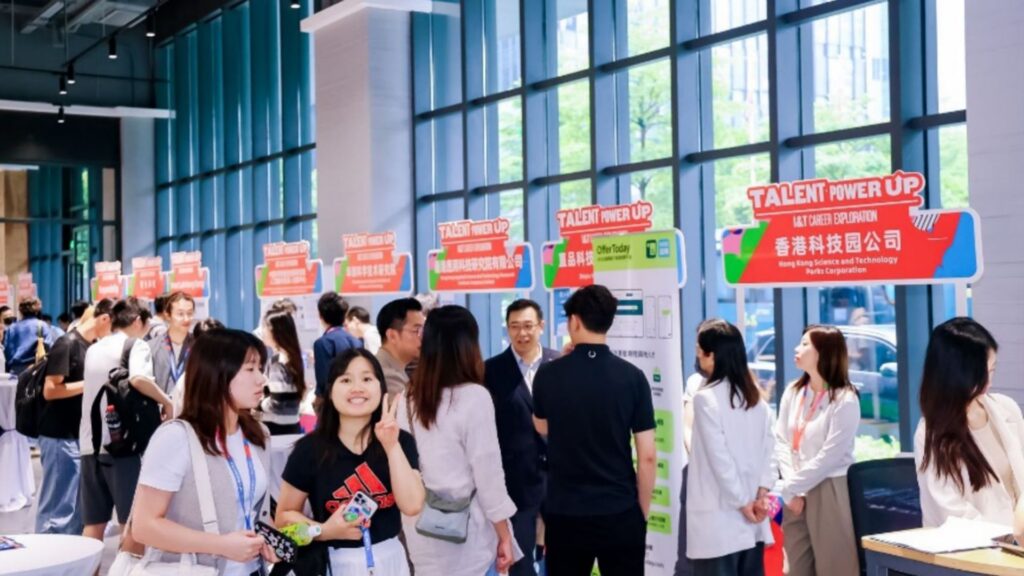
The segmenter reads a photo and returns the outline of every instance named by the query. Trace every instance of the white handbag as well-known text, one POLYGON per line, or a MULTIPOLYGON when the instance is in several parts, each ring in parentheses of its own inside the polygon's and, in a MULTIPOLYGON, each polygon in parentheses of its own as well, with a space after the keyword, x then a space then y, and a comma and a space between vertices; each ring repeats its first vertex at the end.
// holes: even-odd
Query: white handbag
MULTIPOLYGON (((108 572, 108 576, 215 576, 219 573, 216 567, 201 565, 196 562, 195 554, 181 554, 179 562, 161 562, 155 560, 160 552, 155 548, 147 547, 145 554, 140 558, 126 551, 120 551, 108 572)), ((205 454, 193 429, 187 421, 178 420, 184 425, 188 435, 193 475, 195 480, 204 532, 220 535, 207 462, 205 454)))

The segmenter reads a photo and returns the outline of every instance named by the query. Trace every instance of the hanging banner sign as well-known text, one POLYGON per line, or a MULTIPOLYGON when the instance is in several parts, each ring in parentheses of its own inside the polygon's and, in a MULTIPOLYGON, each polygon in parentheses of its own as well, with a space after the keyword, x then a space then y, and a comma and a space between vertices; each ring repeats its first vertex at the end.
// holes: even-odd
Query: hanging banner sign
POLYGON ((584 287, 593 283, 593 253, 591 249, 591 239, 596 236, 641 232, 651 228, 654 208, 650 202, 642 200, 629 204, 606 206, 596 205, 560 210, 555 214, 561 240, 544 243, 542 249, 544 284, 547 290, 584 287))
POLYGON ((132 270, 128 290, 128 294, 137 298, 147 300, 155 300, 160 294, 164 293, 164 279, 162 269, 162 257, 157 256, 153 257, 136 257, 132 259, 132 270))
POLYGON ((264 263, 256 267, 256 292, 258 298, 288 297, 322 293, 322 260, 309 260, 310 246, 306 240, 292 243, 277 243, 263 245, 264 263))
POLYGON ((17 279, 17 298, 19 302, 28 298, 36 298, 38 293, 37 286, 33 281, 32 273, 28 272, 29 273, 19 273, 17 279))
POLYGON ((478 221, 465 220, 438 224, 442 249, 428 252, 429 287, 432 292, 499 292, 530 291, 534 286, 531 246, 525 242, 507 246, 510 224, 506 218, 501 217, 490 220, 478 221))
POLYGON ((683 438, 683 395, 684 385, 682 365, 680 287, 685 283, 684 240, 680 231, 674 229, 616 236, 593 238, 594 283, 605 285, 618 299, 617 313, 608 335, 608 344, 613 353, 630 362, 643 371, 650 385, 656 421, 655 438, 657 453, 656 478, 647 525, 645 575, 669 576, 673 574, 678 553, 678 534, 683 525, 679 491, 682 484, 682 471, 686 459, 683 438))
POLYGON ((122 266, 120 261, 112 262, 98 262, 94 263, 95 275, 91 282, 91 295, 94 302, 105 298, 114 300, 121 299, 123 292, 122 275, 121 277, 122 266))
POLYGON ((209 269, 202 267, 202 252, 176 252, 171 254, 171 270, 167 277, 168 292, 184 292, 195 298, 204 298, 209 297, 209 269))
POLYGON ((750 187, 747 192, 757 225, 723 231, 722 248, 726 282, 731 286, 754 285, 818 285, 887 283, 906 284, 971 283, 981 277, 983 267, 979 216, 972 210, 921 210, 925 180, 922 174, 899 171, 891 175, 836 181, 818 179, 750 187))
POLYGON ((336 258, 333 263, 334 275, 334 290, 344 295, 411 295, 413 291, 413 274, 412 257, 410 253, 395 253, 396 245, 396 234, 391 231, 378 233, 343 234, 344 257, 336 258))

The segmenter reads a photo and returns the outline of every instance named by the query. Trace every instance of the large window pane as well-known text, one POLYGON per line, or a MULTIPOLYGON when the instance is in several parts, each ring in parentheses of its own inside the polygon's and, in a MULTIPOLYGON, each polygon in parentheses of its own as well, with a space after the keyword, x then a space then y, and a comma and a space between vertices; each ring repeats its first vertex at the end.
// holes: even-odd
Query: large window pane
POLYGON ((936 0, 937 38, 937 57, 939 64, 937 68, 938 86, 938 112, 944 112, 965 109, 966 104, 965 26, 964 24, 965 0, 936 0))
POLYGON ((441 247, 440 235, 437 228, 439 223, 463 220, 465 217, 464 200, 461 198, 450 199, 431 202, 432 214, 432 221, 423 223, 431 228, 434 239, 432 246, 426 247, 427 250, 441 247))
POLYGON ((549 188, 549 193, 553 198, 551 202, 551 213, 553 214, 559 210, 566 209, 576 208, 592 204, 592 188, 590 179, 567 182, 556 185, 549 188))
POLYGON ((556 164, 550 167, 552 173, 569 173, 589 169, 591 164, 590 103, 590 86, 587 79, 562 85, 548 93, 550 98, 556 98, 558 142, 548 144, 557 148, 557 153, 554 157, 556 164))
POLYGON ((625 26, 627 46, 616 46, 617 57, 623 58, 656 50, 666 47, 669 43, 669 0, 618 0, 625 3, 625 22, 618 23, 618 27, 625 26))
POLYGON ((545 26, 547 50, 547 70, 549 76, 559 76, 589 67, 589 25, 587 9, 587 0, 547 0, 546 13, 548 20, 545 26))
POLYGON ((483 6, 484 28, 484 92, 488 94, 501 92, 521 85, 521 64, 520 17, 518 0, 484 0, 483 6))
POLYGON ((884 3, 857 10, 843 13, 816 21, 804 28, 805 33, 810 33, 813 62, 812 78, 814 94, 814 132, 823 132, 887 121, 889 117, 888 6, 884 3))
POLYGON ((487 218, 504 217, 510 221, 509 242, 520 242, 525 241, 524 214, 523 194, 522 190, 513 190, 487 195, 485 199, 487 218))
POLYGON ((457 112, 430 121, 432 125, 433 159, 433 192, 437 193, 460 190, 464 187, 464 175, 463 123, 461 113, 457 112))
POLYGON ((442 108, 459 102, 462 98, 462 67, 460 5, 457 0, 434 0, 433 11, 430 17, 431 76, 432 108, 442 108))
POLYGON ((767 15, 767 0, 711 0, 711 30, 702 33, 716 33, 765 19, 767 15))
POLYGON ((487 184, 494 184, 520 180, 523 176, 522 155, 522 115, 521 98, 513 97, 485 107, 485 138, 484 142, 486 163, 485 168, 485 177, 487 184))
POLYGON ((761 35, 711 48, 713 104, 713 148, 723 148, 766 141, 769 136, 769 94, 767 48, 767 35, 761 35))
POLYGON ((637 162, 668 157, 672 154, 671 71, 669 59, 633 67, 617 76, 617 82, 625 82, 626 97, 628 102, 628 139, 620 143, 619 152, 619 162, 624 163, 637 162))
POLYGON ((736 324, 743 323, 745 340, 751 365, 763 387, 770 391, 775 384, 774 350, 770 348, 763 350, 768 339, 773 338, 774 325, 773 293, 771 288, 742 288, 743 313, 741 317, 737 290, 726 286, 720 241, 721 231, 726 228, 753 224, 751 207, 746 192, 748 186, 770 182, 770 162, 767 154, 719 160, 714 163, 714 182, 715 222, 716 260, 706 269, 706 274, 715 276, 717 311, 716 315, 736 324))
POLYGON ((654 207, 653 224, 655 229, 663 229, 672 228, 674 224, 674 213, 672 171, 671 167, 636 172, 623 176, 629 180, 629 198, 623 198, 619 200, 630 202, 643 199, 652 203, 654 207))
MULTIPOLYGON (((940 166, 938 187, 940 192, 941 204, 943 208, 965 208, 969 206, 968 180, 967 132, 967 125, 946 126, 938 130, 940 166)), ((931 185, 930 190, 936 190, 931 185)))
POLYGON ((816 176, 832 180, 891 174, 891 141, 888 135, 868 138, 852 140, 818 146, 814 150, 814 164, 816 176))

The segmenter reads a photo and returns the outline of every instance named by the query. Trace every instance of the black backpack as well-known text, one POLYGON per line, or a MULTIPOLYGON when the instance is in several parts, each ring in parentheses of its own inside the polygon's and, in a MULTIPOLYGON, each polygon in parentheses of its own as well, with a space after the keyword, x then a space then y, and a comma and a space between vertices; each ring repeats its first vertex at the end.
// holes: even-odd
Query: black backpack
POLYGON ((104 446, 112 457, 122 457, 143 454, 153 434, 161 423, 160 410, 158 403, 137 390, 130 384, 128 367, 131 351, 137 339, 129 337, 124 346, 119 365, 110 370, 107 381, 99 391, 92 405, 90 412, 93 452, 99 454, 102 435, 102 420, 106 416, 100 412, 101 399, 106 398, 108 405, 113 406, 121 422, 121 439, 104 446))
POLYGON ((15 403, 16 411, 16 431, 30 438, 38 438, 43 409, 46 401, 43 396, 43 390, 45 382, 48 357, 45 356, 18 374, 15 403))

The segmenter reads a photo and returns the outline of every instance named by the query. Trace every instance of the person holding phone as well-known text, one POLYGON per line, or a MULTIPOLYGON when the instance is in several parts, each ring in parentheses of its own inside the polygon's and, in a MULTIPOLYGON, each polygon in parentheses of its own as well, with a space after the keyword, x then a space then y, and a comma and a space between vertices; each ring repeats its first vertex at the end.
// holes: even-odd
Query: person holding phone
POLYGON ((374 576, 406 576, 410 572, 404 548, 398 539, 401 528, 401 515, 418 515, 424 503, 425 490, 418 471, 418 456, 413 436, 399 428, 395 418, 398 402, 389 402, 382 367, 367 349, 350 348, 336 357, 330 367, 324 401, 319 409, 317 430, 297 442, 284 470, 282 486, 276 514, 276 525, 280 528, 295 523, 319 525, 322 533, 315 539, 322 544, 309 550, 301 550, 295 572, 301 576, 308 570, 324 574, 324 564, 328 562, 332 574, 365 575, 369 573, 368 559, 372 556, 374 576), (371 499, 377 505, 368 507, 372 517, 345 518, 350 502, 371 499), (369 551, 364 548, 363 531, 368 526, 371 546, 369 551), (302 511, 308 501, 314 518, 307 518, 302 511), (317 549, 326 552, 309 559, 317 549))

